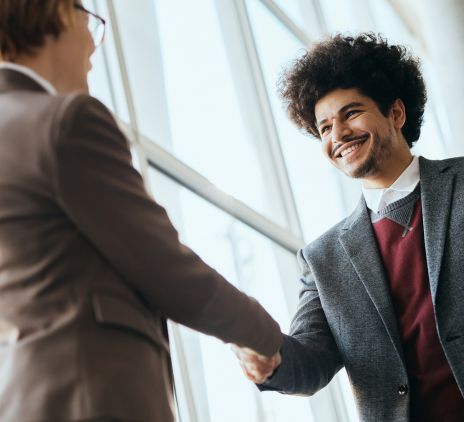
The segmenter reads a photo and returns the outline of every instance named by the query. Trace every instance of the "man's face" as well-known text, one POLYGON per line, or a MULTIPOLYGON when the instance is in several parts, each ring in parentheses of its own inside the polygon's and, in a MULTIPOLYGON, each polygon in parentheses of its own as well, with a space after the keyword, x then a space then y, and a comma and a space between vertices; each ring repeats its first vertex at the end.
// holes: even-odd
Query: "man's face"
POLYGON ((90 58, 95 50, 95 46, 88 25, 89 14, 75 7, 72 11, 72 18, 67 27, 60 35, 56 41, 56 45, 58 53, 56 67, 61 72, 65 72, 66 78, 69 86, 69 90, 81 90, 88 93, 87 75, 91 68, 90 58))
POLYGON ((332 164, 350 177, 364 179, 377 178, 381 172, 385 170, 387 161, 398 151, 404 151, 405 143, 398 134, 394 116, 385 117, 372 99, 363 95, 355 88, 349 89, 337 89, 330 92, 317 102, 315 108, 315 116, 322 142, 322 149, 324 154, 332 164))

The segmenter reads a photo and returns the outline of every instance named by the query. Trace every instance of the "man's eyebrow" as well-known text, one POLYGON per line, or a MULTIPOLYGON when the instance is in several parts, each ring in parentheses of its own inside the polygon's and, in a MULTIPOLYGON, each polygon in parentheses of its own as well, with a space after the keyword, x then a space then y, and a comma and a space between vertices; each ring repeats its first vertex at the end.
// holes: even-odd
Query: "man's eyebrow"
MULTIPOLYGON (((364 104, 360 102, 352 102, 350 103, 345 105, 341 108, 339 109, 337 114, 343 113, 349 109, 353 107, 365 106, 364 105, 364 104)), ((318 123, 318 128, 324 123, 328 120, 326 118, 321 120, 318 123)))

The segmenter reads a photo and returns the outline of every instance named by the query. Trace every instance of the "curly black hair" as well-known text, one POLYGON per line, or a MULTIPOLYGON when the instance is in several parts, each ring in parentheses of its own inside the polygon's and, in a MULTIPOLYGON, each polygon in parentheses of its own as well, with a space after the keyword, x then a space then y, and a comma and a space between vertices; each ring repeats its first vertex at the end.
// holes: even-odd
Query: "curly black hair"
POLYGON ((317 44, 299 58, 281 75, 278 85, 279 93, 285 104, 289 117, 301 129, 319 138, 314 111, 316 103, 329 92, 339 88, 345 89, 356 88, 362 94, 374 100, 383 115, 387 116, 394 101, 399 98, 405 105, 407 119, 402 131, 410 149, 419 138, 427 96, 424 81, 421 73, 419 60, 411 55, 404 46, 388 44, 387 40, 380 35, 372 33, 362 33, 355 37, 338 34, 317 44))

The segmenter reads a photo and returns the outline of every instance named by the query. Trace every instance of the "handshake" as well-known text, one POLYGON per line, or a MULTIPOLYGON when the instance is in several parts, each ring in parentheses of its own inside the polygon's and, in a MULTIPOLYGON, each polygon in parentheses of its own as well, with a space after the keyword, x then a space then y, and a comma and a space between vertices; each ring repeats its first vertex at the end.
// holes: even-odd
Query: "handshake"
POLYGON ((249 348, 242 347, 232 344, 232 349, 239 360, 240 364, 244 373, 248 379, 257 384, 261 384, 266 381, 268 377, 272 375, 275 370, 281 363, 281 356, 279 351, 274 354, 273 356, 269 357, 262 355, 249 348))

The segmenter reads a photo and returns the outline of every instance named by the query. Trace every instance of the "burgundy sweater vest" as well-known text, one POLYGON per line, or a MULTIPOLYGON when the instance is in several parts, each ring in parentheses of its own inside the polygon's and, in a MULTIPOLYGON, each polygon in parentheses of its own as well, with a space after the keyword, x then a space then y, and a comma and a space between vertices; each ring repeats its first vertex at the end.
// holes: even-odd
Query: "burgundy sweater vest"
POLYGON ((464 400, 459 390, 446 358, 437 333, 435 317, 433 308, 426 262, 419 186, 415 191, 406 197, 390 205, 377 214, 371 212, 371 218, 379 249, 387 276, 402 343, 409 381, 411 422, 464 422, 464 400))

